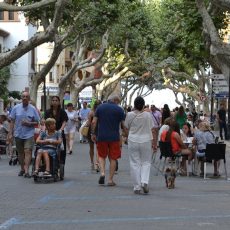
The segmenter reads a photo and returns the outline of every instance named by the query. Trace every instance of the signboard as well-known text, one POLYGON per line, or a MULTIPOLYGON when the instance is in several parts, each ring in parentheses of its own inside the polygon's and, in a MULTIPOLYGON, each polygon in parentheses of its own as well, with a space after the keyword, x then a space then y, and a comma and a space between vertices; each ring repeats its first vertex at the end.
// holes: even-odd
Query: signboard
POLYGON ((226 80, 225 76, 222 74, 213 74, 211 75, 212 81, 212 88, 215 94, 213 95, 217 98, 227 98, 229 95, 229 89, 228 82, 226 80))
POLYGON ((213 91, 216 93, 221 92, 228 92, 229 88, 228 90, 228 86, 219 86, 217 87, 213 87, 213 91))
POLYGON ((226 80, 225 76, 222 74, 212 74, 210 75, 213 80, 226 80))
POLYGON ((215 93, 214 97, 215 95, 215 98, 228 98, 229 97, 229 93, 227 92, 223 92, 219 93, 215 93))
POLYGON ((213 80, 213 86, 228 86, 228 84, 226 80, 213 80))

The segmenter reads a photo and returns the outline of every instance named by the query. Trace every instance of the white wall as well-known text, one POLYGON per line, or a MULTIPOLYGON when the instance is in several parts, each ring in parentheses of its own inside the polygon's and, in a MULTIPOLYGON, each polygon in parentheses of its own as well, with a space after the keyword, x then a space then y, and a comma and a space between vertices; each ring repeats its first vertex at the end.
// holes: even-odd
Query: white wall
MULTIPOLYGON (((4 45, 3 50, 5 47, 5 50, 14 48, 17 44, 18 46, 19 41, 23 40, 25 41, 29 39, 35 33, 36 33, 37 28, 31 25, 26 25, 25 19, 22 14, 20 16, 21 22, 0 22, 0 27, 4 30, 8 32, 9 32, 9 36, 7 36, 4 40, 4 45)), ((9 81, 8 88, 11 91, 15 90, 17 91, 21 91, 25 89, 25 87, 29 87, 29 74, 31 71, 31 65, 30 54, 28 53, 23 56, 11 64, 11 77, 9 81)))

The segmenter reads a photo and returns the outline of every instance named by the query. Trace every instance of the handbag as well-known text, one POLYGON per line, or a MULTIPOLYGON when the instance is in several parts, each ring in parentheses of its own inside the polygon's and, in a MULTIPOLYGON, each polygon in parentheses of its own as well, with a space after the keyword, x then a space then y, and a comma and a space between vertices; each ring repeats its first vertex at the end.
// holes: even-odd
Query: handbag
POLYGON ((83 124, 81 128, 80 127, 80 131, 82 135, 83 136, 87 137, 89 132, 88 120, 86 120, 83 124))
POLYGON ((89 132, 89 126, 85 126, 81 128, 81 132, 82 136, 83 136, 87 137, 89 132))

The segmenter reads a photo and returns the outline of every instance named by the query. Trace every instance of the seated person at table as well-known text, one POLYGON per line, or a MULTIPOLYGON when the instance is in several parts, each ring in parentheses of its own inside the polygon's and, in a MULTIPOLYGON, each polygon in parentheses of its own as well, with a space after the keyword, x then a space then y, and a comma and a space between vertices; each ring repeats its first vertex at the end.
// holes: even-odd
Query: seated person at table
MULTIPOLYGON (((208 122, 203 122, 199 123, 199 129, 195 131, 194 136, 194 140, 193 142, 195 146, 196 144, 196 155, 201 162, 201 171, 200 176, 203 176, 204 174, 204 159, 206 147, 207 144, 210 144, 215 143, 215 135, 212 133, 210 125, 208 122)), ((214 161, 214 176, 219 176, 219 172, 218 169, 219 163, 218 161, 214 161)))
POLYGON ((190 147, 192 147, 193 133, 192 133, 193 131, 191 126, 187 121, 183 126, 181 131, 181 135, 183 142, 188 144, 188 147, 192 148, 190 147))
POLYGON ((56 123, 55 119, 51 118, 47 118, 45 122, 46 130, 41 132, 36 141, 36 142, 40 147, 37 152, 37 156, 36 158, 34 175, 38 175, 39 165, 42 157, 44 157, 46 167, 46 171, 44 173, 45 176, 50 176, 50 165, 49 156, 54 157, 52 158, 56 157, 57 153, 57 146, 61 144, 62 142, 62 138, 61 133, 60 131, 56 131, 56 123))
MULTIPOLYGON (((183 142, 181 137, 180 135, 180 131, 179 124, 174 120, 172 120, 170 124, 169 130, 167 132, 166 130, 162 132, 161 137, 161 141, 163 141, 170 142, 172 147, 172 152, 176 155, 178 154, 185 155, 187 156, 189 161, 191 161, 193 157, 192 151, 188 148, 186 146, 183 142)), ((186 168, 186 163, 185 165, 186 158, 183 157, 182 159, 181 168, 182 166, 181 172, 182 174, 186 174, 187 169, 186 168)))
POLYGON ((165 119, 164 122, 164 123, 161 127, 159 131, 158 138, 159 142, 160 141, 161 135, 164 130, 168 131, 169 130, 170 122, 175 119, 173 117, 169 117, 165 119))

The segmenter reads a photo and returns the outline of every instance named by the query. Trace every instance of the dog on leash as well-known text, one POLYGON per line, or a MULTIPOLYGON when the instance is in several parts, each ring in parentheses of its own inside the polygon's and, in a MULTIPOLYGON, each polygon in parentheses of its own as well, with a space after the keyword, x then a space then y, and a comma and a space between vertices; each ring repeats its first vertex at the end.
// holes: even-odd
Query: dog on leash
POLYGON ((166 187, 169 189, 174 189, 175 187, 176 170, 175 168, 174 168, 166 168, 165 173, 165 177, 166 187))

